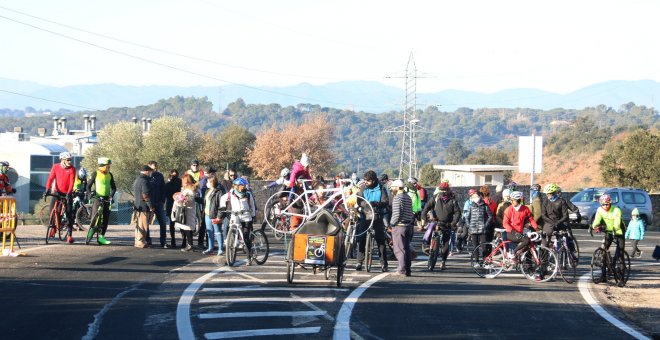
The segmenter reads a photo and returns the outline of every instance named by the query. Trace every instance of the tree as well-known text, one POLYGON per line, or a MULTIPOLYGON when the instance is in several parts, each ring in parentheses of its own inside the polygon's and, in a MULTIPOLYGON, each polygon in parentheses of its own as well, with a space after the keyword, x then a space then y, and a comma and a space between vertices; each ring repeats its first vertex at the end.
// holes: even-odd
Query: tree
POLYGON ((212 134, 205 134, 203 138, 204 142, 198 157, 204 164, 213 165, 222 168, 226 166, 233 168, 241 173, 250 175, 252 171, 244 161, 247 151, 253 148, 256 137, 246 129, 237 125, 231 125, 223 130, 217 137, 212 134))
POLYGON ((601 168, 601 175, 605 183, 609 185, 640 187, 652 192, 660 190, 660 133, 642 129, 639 129, 622 141, 616 141, 609 144, 606 148, 606 152, 599 163, 601 168))
POLYGON ((461 140, 453 140, 449 145, 446 150, 446 154, 445 163, 451 165, 461 164, 465 158, 469 155, 469 151, 466 149, 461 140))
POLYGON ((257 135, 254 145, 254 149, 247 151, 246 160, 258 178, 277 178, 281 169, 285 167, 290 167, 295 159, 300 159, 302 153, 306 153, 310 158, 312 173, 324 175, 334 166, 335 156, 331 149, 333 127, 324 116, 314 116, 301 125, 290 124, 280 131, 273 127, 257 135))
POLYGON ((143 133, 141 127, 131 122, 120 122, 108 125, 98 133, 98 143, 93 146, 85 152, 85 158, 81 164, 88 169, 97 169, 97 159, 100 157, 109 157, 112 161, 111 171, 118 189, 127 192, 132 193, 132 185, 142 165, 146 164, 147 160, 142 159, 141 155, 143 147, 143 133))
POLYGON ((470 155, 463 161, 468 164, 493 165, 511 165, 511 161, 507 153, 493 148, 478 148, 475 152, 470 155))
POLYGON ((437 170, 433 168, 433 164, 429 163, 422 166, 420 170, 420 176, 419 180, 422 186, 434 186, 441 182, 441 178, 442 172, 441 170, 437 170))
POLYGON ((141 158, 144 163, 153 160, 158 162, 161 171, 168 171, 171 169, 186 169, 195 155, 195 151, 199 150, 202 140, 199 132, 194 130, 181 118, 169 116, 153 120, 149 133, 144 135, 143 142, 144 146, 140 153, 141 158))

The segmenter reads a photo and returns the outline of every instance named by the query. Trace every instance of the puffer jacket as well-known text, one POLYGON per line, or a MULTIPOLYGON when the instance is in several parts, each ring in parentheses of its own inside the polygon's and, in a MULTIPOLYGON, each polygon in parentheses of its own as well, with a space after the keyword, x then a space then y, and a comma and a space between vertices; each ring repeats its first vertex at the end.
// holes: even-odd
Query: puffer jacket
POLYGON ((468 210, 466 219, 470 233, 473 234, 482 234, 486 232, 491 225, 493 221, 493 217, 492 213, 487 205, 482 200, 478 203, 471 202, 470 206, 468 210))
POLYGON ((639 219, 635 220, 634 219, 629 222, 629 223, 628 227, 626 231, 625 236, 626 239, 637 240, 643 240, 645 236, 645 225, 643 220, 639 219))

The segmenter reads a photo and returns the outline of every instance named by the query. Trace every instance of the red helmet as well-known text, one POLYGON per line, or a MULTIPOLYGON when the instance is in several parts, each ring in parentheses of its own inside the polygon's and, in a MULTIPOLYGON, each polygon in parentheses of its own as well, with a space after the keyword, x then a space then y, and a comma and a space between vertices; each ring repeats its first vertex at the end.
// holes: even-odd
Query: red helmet
POLYGON ((440 183, 439 183, 438 187, 440 190, 444 190, 445 191, 449 190, 449 183, 445 181, 444 181, 440 183))
POLYGON ((606 194, 600 195, 599 202, 601 205, 606 204, 611 204, 612 202, 610 195, 606 194))
POLYGON ((469 189, 468 194, 468 196, 471 196, 477 193, 477 190, 475 189, 469 189))

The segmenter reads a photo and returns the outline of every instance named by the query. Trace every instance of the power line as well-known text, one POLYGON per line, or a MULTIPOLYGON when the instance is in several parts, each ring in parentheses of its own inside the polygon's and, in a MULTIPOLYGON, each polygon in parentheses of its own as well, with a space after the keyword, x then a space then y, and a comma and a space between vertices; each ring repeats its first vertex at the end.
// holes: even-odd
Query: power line
POLYGON ((0 92, 10 93, 15 95, 27 97, 40 100, 56 103, 79 108, 95 111, 101 111, 100 109, 92 108, 64 102, 53 100, 35 96, 30 95, 11 91, 0 89, 0 92))
POLYGON ((8 17, 0 15, 0 18, 33 28, 39 30, 84 44, 88 45, 107 51, 128 57, 159 66, 173 70, 225 83, 262 92, 279 95, 302 100, 311 101, 336 105, 347 106, 351 104, 335 102, 312 98, 298 96, 280 92, 260 88, 227 80, 208 75, 159 62, 134 55, 103 46, 53 31, 8 17))

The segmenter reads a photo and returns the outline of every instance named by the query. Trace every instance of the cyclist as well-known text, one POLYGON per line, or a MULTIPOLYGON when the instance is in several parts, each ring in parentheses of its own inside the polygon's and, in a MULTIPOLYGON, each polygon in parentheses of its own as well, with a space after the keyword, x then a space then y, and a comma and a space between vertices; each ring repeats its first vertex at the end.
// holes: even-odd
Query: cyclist
MULTIPOLYGON (((374 231, 375 240, 377 245, 382 272, 387 272, 388 268, 387 257, 387 248, 385 242, 385 227, 383 223, 383 217, 386 213, 389 204, 389 200, 387 191, 380 183, 376 173, 372 169, 364 173, 364 181, 365 185, 360 191, 358 195, 363 197, 372 205, 374 212, 372 227, 374 231)), ((364 231, 364 227, 369 224, 368 221, 362 221, 361 226, 357 231, 358 234, 363 233, 357 240, 358 253, 356 270, 362 270, 362 266, 365 256, 365 246, 367 234, 364 231)))
MULTIPOLYGON (((443 181, 438 185, 439 193, 427 202, 421 214, 424 218, 428 212, 432 212, 433 220, 437 222, 436 227, 440 229, 442 234, 442 262, 440 270, 446 270, 446 261, 449 254, 449 250, 450 233, 451 229, 455 229, 461 217, 461 211, 458 204, 449 189, 449 182, 443 181)), ((422 225, 426 225, 425 221, 422 221, 422 225)))
MULTIPOLYGON (((530 241, 528 237, 523 232, 525 224, 528 223, 537 231, 539 227, 534 218, 529 208, 522 204, 523 197, 523 193, 519 191, 515 191, 511 193, 511 205, 504 211, 503 225, 507 232, 508 240, 517 244, 516 248, 512 251, 515 256, 522 249, 528 246, 530 241)), ((513 260, 517 262, 517 258, 513 260)))
POLYGON ((110 210, 109 204, 104 204, 99 199, 103 199, 111 201, 117 190, 113 175, 110 171, 110 166, 112 162, 108 157, 101 157, 96 160, 98 166, 97 171, 92 172, 86 187, 87 197, 94 198, 91 221, 95 221, 99 205, 103 204, 102 210, 103 223, 100 227, 100 234, 98 237, 98 243, 101 245, 108 245, 112 243, 106 240, 105 235, 108 226, 110 210), (92 192, 92 186, 94 189, 92 192))
MULTIPOLYGON (((81 204, 85 204, 87 179, 87 173, 86 169, 81 167, 78 171, 74 182, 74 186, 73 193, 74 197, 78 199, 81 204)), ((73 209, 72 213, 75 214, 77 209, 77 205, 75 205, 71 208, 73 209)), ((83 230, 82 226, 77 226, 77 230, 83 230)))
POLYGON ((561 230, 566 228, 565 224, 568 220, 568 212, 566 203, 559 195, 559 187, 553 183, 549 183, 543 188, 547 198, 542 200, 542 208, 543 232, 545 236, 542 241, 543 246, 547 247, 552 237, 553 231, 561 230))
MULTIPOLYGON (((302 194, 304 184, 296 182, 300 179, 312 180, 312 178, 308 170, 310 162, 309 157, 304 152, 299 160, 295 160, 292 166, 292 170, 289 179, 289 188, 293 193, 302 194)), ((302 217, 298 216, 291 216, 290 229, 293 230, 297 228, 302 221, 302 217)), ((303 214, 303 202, 299 200, 298 205, 293 207, 291 212, 297 214, 303 214)), ((291 195, 288 199, 292 199, 291 195)))
POLYGON ((0 195, 16 193, 16 189, 12 187, 6 174, 9 170, 9 162, 3 161, 1 162, 0 163, 0 195))
MULTIPOLYGON (((241 226, 244 242, 248 250, 248 258, 252 258, 252 245, 249 235, 253 228, 253 221, 256 216, 256 203, 253 196, 247 189, 248 181, 242 177, 234 180, 232 189, 221 197, 219 209, 222 211, 221 218, 226 219, 231 219, 230 212, 238 212, 245 211, 238 216, 237 216, 241 226)), ((251 261, 247 261, 247 266, 251 265, 251 261)))
MULTIPOLYGON (((66 196, 65 205, 65 212, 67 220, 67 226, 68 232, 67 241, 70 245, 75 242, 72 236, 73 223, 72 194, 75 180, 76 172, 75 168, 72 164, 72 155, 68 152, 63 152, 59 154, 60 162, 53 165, 46 183, 46 190, 44 194, 44 197, 51 194, 51 189, 54 189, 59 196, 66 196)), ((56 200, 52 199, 50 203, 50 210, 52 211, 56 200)), ((54 233, 54 228, 50 230, 54 233)))
POLYGON ((541 193, 541 186, 538 184, 533 184, 530 189, 531 202, 529 206, 531 212, 535 221, 536 221, 539 226, 543 227, 542 212, 542 202, 543 196, 539 193, 541 193))
POLYGON ((288 187, 289 187, 289 181, 290 171, 289 169, 285 167, 280 172, 280 176, 277 180, 272 182, 267 185, 264 186, 264 189, 272 188, 274 187, 281 186, 283 190, 288 187))
MULTIPOLYGON (((622 219, 622 211, 616 206, 612 206, 611 196, 607 194, 603 194, 599 199, 600 206, 597 210, 591 227, 597 234, 601 231, 605 232, 603 246, 606 251, 608 251, 611 244, 616 237, 617 240, 617 247, 615 251, 615 257, 620 255, 625 248, 624 231, 622 219), (604 223, 605 224, 604 228, 600 225, 604 223)), ((606 268, 604 265, 602 271, 602 282, 607 281, 606 268)))

